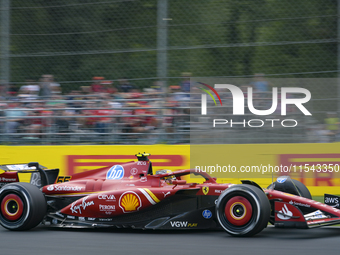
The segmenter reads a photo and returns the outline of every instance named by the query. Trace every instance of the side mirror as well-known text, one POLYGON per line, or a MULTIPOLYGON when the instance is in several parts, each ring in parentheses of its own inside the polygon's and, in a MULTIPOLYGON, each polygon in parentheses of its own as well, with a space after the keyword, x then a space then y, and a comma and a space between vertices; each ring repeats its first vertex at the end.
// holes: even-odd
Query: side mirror
POLYGON ((186 184, 186 180, 174 180, 173 179, 172 184, 177 185, 182 185, 186 184))
POLYGON ((38 171, 39 166, 39 163, 37 162, 30 162, 29 164, 28 162, 28 167, 35 167, 38 171))

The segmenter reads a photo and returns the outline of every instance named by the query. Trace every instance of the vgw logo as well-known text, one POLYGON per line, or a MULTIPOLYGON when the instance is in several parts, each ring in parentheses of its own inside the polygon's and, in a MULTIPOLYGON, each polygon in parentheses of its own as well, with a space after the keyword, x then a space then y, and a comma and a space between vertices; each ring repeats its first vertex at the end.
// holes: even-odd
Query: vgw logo
MULTIPOLYGON (((287 105, 294 105, 305 115, 313 115, 302 105, 311 99, 311 94, 309 90, 303 88, 293 87, 283 87, 281 90, 281 116, 287 115, 287 105), (304 97, 298 98, 287 98, 287 94, 298 94, 304 94, 304 97)), ((241 89, 235 85, 227 84, 215 84, 214 88, 207 84, 199 82, 199 84, 203 85, 212 90, 219 100, 222 107, 222 101, 219 95, 215 89, 227 89, 232 93, 233 107, 233 115, 237 115, 240 116, 245 115, 245 97, 241 89)), ((255 115, 262 116, 273 114, 277 110, 278 104, 278 88, 273 87, 272 94, 272 104, 270 108, 262 110, 258 109, 255 109, 253 101, 253 87, 247 87, 247 105, 250 112, 255 115)), ((274 121, 280 121, 280 119, 265 119, 265 121, 258 119, 244 120, 241 122, 233 122, 233 120, 219 119, 213 119, 213 128, 217 125, 225 125, 229 122, 231 127, 236 124, 246 126, 247 123, 249 127, 262 127, 265 122, 271 122, 271 126, 274 127, 274 121)), ((207 115, 207 94, 201 94, 201 115, 207 115)), ((298 122, 294 119, 286 119, 281 121, 281 125, 284 127, 295 127, 298 122), (293 122, 293 125, 288 125, 287 122, 293 122)), ((199 88, 211 96, 216 106, 217 104, 212 94, 207 89, 199 88)))
POLYGON ((171 227, 182 228, 193 227, 197 227, 198 223, 189 223, 186 221, 170 221, 171 227))

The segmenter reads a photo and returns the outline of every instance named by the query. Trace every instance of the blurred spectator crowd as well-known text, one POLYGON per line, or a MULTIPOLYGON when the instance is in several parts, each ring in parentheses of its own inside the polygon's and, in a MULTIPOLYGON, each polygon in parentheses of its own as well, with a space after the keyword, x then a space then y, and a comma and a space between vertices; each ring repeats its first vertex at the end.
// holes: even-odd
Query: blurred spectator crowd
POLYGON ((189 142, 180 139, 181 137, 174 134, 179 132, 184 122, 188 121, 188 115, 182 107, 181 99, 186 97, 178 96, 182 93, 179 86, 172 86, 165 94, 161 89, 160 82, 155 82, 152 87, 141 90, 137 88, 126 79, 121 79, 115 84, 111 81, 98 76, 92 78, 91 86, 81 86, 79 90, 73 90, 67 93, 62 93, 61 85, 54 81, 53 75, 43 75, 39 82, 29 81, 17 89, 1 87, 0 94, 0 144, 46 144, 91 143, 130 144, 178 143, 189 142))
MULTIPOLYGON (((160 81, 155 81, 151 87, 142 90, 133 85, 128 79, 124 78, 114 82, 99 76, 93 77, 90 86, 80 86, 78 90, 63 92, 61 85, 55 81, 53 75, 42 75, 39 81, 28 80, 20 87, 0 85, 0 144, 121 144, 190 143, 190 131, 198 131, 198 137, 203 138, 212 143, 302 142, 330 142, 339 141, 339 119, 336 113, 328 113, 324 119, 324 123, 315 125, 306 122, 304 117, 296 108, 288 107, 286 112, 302 123, 298 129, 290 129, 290 133, 280 127, 259 129, 239 128, 235 134, 235 129, 230 128, 227 133, 212 132, 211 128, 212 118, 230 118, 232 114, 232 94, 226 89, 216 89, 223 100, 223 107, 216 107, 213 100, 208 97, 208 105, 209 113, 206 117, 201 115, 201 97, 202 91, 197 87, 190 87, 190 79, 191 73, 182 73, 182 81, 177 85, 170 85, 165 92, 160 81)), ((253 104, 256 109, 270 109, 272 102, 271 84, 265 79, 264 74, 255 74, 253 82, 249 84, 239 85, 247 99, 247 87, 253 87, 253 104)), ((251 116, 249 111, 245 105, 245 115, 239 120, 233 115, 235 121, 248 120, 251 116)), ((280 119, 280 98, 278 106, 272 117, 280 119)))

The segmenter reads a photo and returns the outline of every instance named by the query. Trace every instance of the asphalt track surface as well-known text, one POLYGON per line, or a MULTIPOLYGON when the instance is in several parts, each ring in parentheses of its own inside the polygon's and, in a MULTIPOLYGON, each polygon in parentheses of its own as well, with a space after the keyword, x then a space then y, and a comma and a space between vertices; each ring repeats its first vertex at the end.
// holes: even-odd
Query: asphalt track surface
POLYGON ((40 226, 30 231, 21 232, 9 231, 0 226, 0 255, 31 255, 44 254, 48 255, 61 254, 81 255, 124 254, 134 254, 143 255, 160 254, 164 255, 169 254, 202 254, 206 255, 225 254, 266 254, 291 255, 300 254, 317 255, 339 254, 340 232, 340 227, 327 227, 307 230, 299 229, 278 229, 270 226, 254 237, 248 238, 238 238, 232 237, 223 231, 203 231, 193 230, 183 231, 179 230, 175 231, 148 231, 125 229, 57 229, 40 226))

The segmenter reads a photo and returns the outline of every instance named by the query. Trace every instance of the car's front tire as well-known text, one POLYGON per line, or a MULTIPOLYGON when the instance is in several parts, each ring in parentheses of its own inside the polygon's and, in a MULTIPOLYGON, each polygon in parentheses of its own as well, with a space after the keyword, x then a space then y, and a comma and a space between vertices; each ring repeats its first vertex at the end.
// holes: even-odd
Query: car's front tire
POLYGON ((0 222, 1 226, 10 230, 27 230, 36 227, 43 219, 46 214, 47 206, 45 198, 42 192, 35 186, 31 184, 27 183, 11 183, 4 186, 0 191, 0 222))
POLYGON ((217 218, 219 223, 225 231, 234 236, 253 236, 260 232, 267 226, 270 216, 270 204, 267 197, 264 192, 257 187, 245 184, 235 185, 225 190, 220 196, 216 204, 216 208, 217 218))

